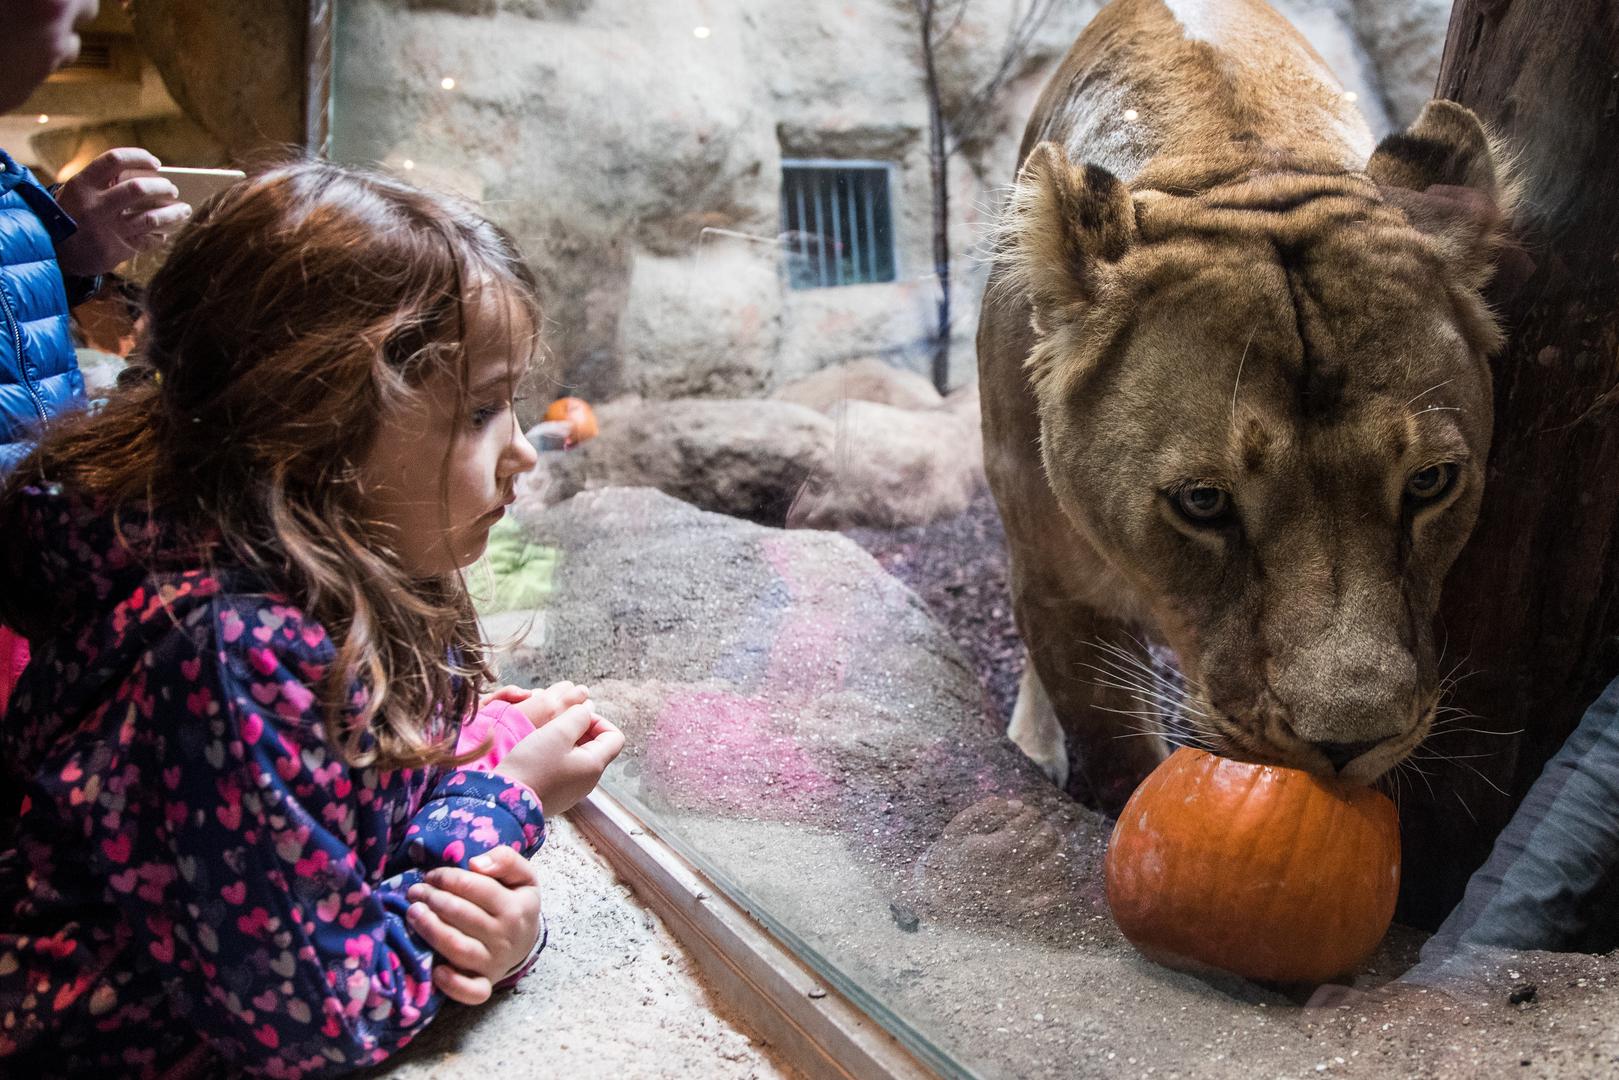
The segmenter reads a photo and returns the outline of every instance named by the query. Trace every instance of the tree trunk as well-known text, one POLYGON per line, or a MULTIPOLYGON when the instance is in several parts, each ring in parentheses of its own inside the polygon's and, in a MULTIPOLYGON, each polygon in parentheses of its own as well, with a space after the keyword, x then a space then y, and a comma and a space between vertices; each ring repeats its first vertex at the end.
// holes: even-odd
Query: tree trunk
POLYGON ((1485 498, 1476 531, 1447 579, 1438 628, 1462 679, 1449 700, 1475 716, 1433 736, 1428 747, 1452 759, 1421 763, 1436 796, 1418 779, 1402 801, 1407 882, 1400 917, 1430 927, 1451 907, 1521 797, 1606 683, 1619 674, 1619 162, 1619 0, 1456 0, 1435 95, 1471 107, 1517 155, 1524 196, 1514 229, 1535 266, 1527 281, 1497 281, 1490 296, 1510 337, 1495 365, 1495 425, 1485 498))
POLYGON ((933 219, 933 248, 936 277, 939 289, 936 330, 933 342, 932 375, 935 387, 941 394, 948 393, 951 313, 948 195, 948 159, 950 153, 935 65, 934 8, 931 3, 920 5, 923 53, 930 126, 929 156, 933 219))

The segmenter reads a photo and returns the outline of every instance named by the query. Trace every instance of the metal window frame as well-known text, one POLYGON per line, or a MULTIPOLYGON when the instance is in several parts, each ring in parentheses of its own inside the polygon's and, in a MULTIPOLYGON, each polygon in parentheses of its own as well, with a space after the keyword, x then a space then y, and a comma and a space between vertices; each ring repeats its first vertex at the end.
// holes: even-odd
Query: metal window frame
MULTIPOLYGON (((789 169, 883 172, 887 204, 887 261, 892 270, 892 278, 879 280, 875 270, 880 260, 874 219, 875 199, 870 186, 865 186, 863 204, 872 239, 867 260, 870 270, 859 281, 843 282, 841 259, 835 262, 831 274, 827 274, 824 244, 818 254, 819 283, 811 288, 842 287, 848 285, 892 284, 903 279, 896 225, 897 220, 896 199, 898 172, 896 162, 873 159, 817 158, 782 157, 780 167, 784 182, 789 169)), ((795 185, 800 236, 804 233, 804 185, 795 185)), ((834 196, 830 200, 829 214, 833 221, 833 233, 837 232, 842 200, 834 196)), ((779 200, 781 228, 786 231, 787 201, 785 195, 779 200)), ((857 233, 856 238, 856 271, 860 270, 857 233)), ((801 238, 798 255, 807 258, 801 238)), ((821 211, 815 207, 817 223, 822 219, 821 211)), ((854 194, 851 189, 848 200, 852 207, 854 194)))
POLYGON ((782 1055, 789 1066, 811 1080, 936 1080, 950 1072, 931 1069, 905 1045, 818 975, 667 843, 622 802, 598 788, 568 812, 568 819, 591 842, 643 902, 669 926, 727 1008, 782 1055))

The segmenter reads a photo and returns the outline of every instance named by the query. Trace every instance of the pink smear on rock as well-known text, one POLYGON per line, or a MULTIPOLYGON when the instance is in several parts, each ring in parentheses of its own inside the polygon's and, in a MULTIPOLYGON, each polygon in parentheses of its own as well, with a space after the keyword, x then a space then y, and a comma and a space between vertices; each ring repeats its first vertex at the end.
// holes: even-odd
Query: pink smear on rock
POLYGON ((714 691, 695 690, 672 693, 666 700, 646 741, 647 767, 655 785, 667 789, 662 793, 676 803, 765 815, 773 807, 795 818, 803 813, 803 801, 831 797, 837 790, 836 781, 816 765, 791 736, 773 731, 772 703, 757 698, 714 691))

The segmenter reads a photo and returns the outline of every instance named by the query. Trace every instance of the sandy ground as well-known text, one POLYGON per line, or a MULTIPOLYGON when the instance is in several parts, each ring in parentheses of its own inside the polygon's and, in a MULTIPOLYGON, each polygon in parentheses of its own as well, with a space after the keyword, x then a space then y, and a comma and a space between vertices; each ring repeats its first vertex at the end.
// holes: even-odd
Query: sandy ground
MULTIPOLYGON (((875 1001, 956 1059, 971 1074, 987 1078, 1087 1077, 1194 1080, 1265 1080, 1322 1076, 1462 1080, 1490 1077, 1619 1078, 1619 958, 1553 954, 1498 954, 1427 986, 1388 981, 1413 962, 1422 935, 1397 928, 1351 989, 1336 989, 1307 1002, 1233 979, 1204 979, 1166 969, 1141 957, 1121 937, 1102 907, 1082 915, 1079 905, 1046 927, 985 924, 970 912, 907 910, 891 878, 838 835, 782 825, 682 819, 681 833, 713 861, 738 873, 749 895, 866 989, 875 1001)), ((1003 876, 1005 892, 1021 892, 1022 882, 1003 876)))
POLYGON ((774 1063, 766 1049, 723 1015, 677 942, 565 819, 552 823, 549 841, 536 857, 543 873, 543 893, 550 938, 540 962, 517 987, 480 1008, 449 1007, 392 1065, 369 1075, 401 1079, 478 1077, 502 1080, 567 1077, 573 1080, 664 1078, 728 1080, 791 1080, 796 1074, 774 1063))

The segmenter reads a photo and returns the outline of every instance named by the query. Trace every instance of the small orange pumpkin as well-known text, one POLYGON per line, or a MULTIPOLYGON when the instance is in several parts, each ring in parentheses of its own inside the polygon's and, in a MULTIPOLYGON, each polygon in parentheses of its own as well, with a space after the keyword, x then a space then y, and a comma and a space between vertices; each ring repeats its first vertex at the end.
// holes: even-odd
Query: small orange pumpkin
POLYGON ((599 433, 596 417, 590 404, 583 399, 571 396, 557 399, 547 409, 543 419, 549 421, 566 420, 572 425, 572 442, 579 443, 594 437, 599 433))
POLYGON ((1399 882, 1400 848, 1397 815, 1391 800, 1369 787, 1349 785, 1294 769, 1237 762, 1196 749, 1179 748, 1141 783, 1120 814, 1106 858, 1106 893, 1116 921, 1128 940, 1149 957, 1173 967, 1222 969, 1257 981, 1320 983, 1355 970, 1379 944, 1392 919, 1399 882))

